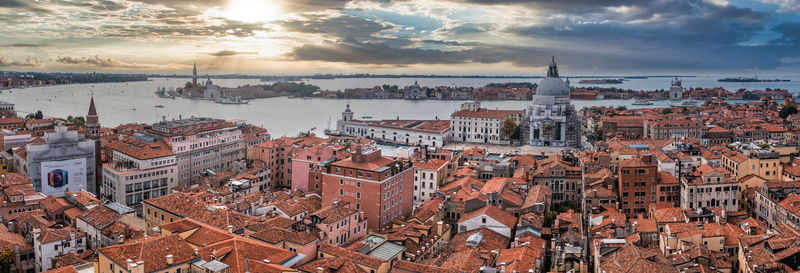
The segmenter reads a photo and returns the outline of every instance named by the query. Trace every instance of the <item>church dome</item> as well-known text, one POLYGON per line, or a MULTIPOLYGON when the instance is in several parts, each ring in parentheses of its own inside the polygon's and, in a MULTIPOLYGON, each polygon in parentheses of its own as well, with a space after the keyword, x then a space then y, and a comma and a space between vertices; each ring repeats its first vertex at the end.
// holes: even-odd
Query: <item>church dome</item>
POLYGON ((536 89, 536 95, 562 96, 569 96, 570 91, 565 82, 561 78, 553 77, 546 77, 540 81, 536 89))

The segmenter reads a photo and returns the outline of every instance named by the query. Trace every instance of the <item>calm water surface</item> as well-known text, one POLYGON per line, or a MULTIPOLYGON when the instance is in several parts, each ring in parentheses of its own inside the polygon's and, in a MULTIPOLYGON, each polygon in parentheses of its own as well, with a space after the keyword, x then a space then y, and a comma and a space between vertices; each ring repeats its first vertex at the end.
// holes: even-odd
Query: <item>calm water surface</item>
MULTIPOLYGON (((195 116, 207 116, 226 119, 240 119, 267 128, 273 136, 293 136, 302 131, 312 130, 320 134, 330 124, 332 128, 349 101, 356 117, 369 116, 375 119, 432 119, 436 118, 445 119, 463 102, 456 101, 356 100, 294 99, 282 97, 252 100, 247 105, 223 105, 212 102, 182 99, 161 99, 153 93, 159 87, 179 87, 190 79, 157 79, 145 82, 92 84, 72 85, 5 90, 0 95, 0 100, 15 103, 18 111, 33 112, 40 110, 48 117, 84 116, 88 110, 90 94, 94 93, 98 113, 103 126, 110 127, 126 123, 151 123, 159 121, 164 117, 168 119, 195 116), (165 105, 156 109, 155 105, 165 105)), ((526 81, 539 82, 538 78, 518 79, 466 78, 462 79, 402 78, 377 79, 361 79, 310 80, 306 81, 327 90, 339 90, 352 87, 371 87, 385 84, 410 85, 416 80, 423 86, 481 86, 494 82, 517 82, 526 81)), ((669 78, 634 79, 619 85, 607 85, 625 88, 648 90, 668 88, 669 78)), ((651 106, 630 106, 631 100, 604 100, 600 101, 573 101, 577 108, 589 106, 626 106, 630 108, 653 107, 664 107, 669 105, 670 101, 657 101, 651 106)), ((732 89, 742 88, 743 84, 715 82, 718 77, 688 78, 683 80, 684 86, 721 86, 732 89)), ((787 83, 757 83, 748 85, 748 89, 785 88, 796 94, 800 89, 800 76, 787 83)), ((483 107, 501 109, 525 109, 530 101, 482 101, 483 107)), ((248 84, 262 84, 257 80, 221 79, 213 82, 227 88, 248 84)), ((572 83, 579 86, 575 78, 572 83)))

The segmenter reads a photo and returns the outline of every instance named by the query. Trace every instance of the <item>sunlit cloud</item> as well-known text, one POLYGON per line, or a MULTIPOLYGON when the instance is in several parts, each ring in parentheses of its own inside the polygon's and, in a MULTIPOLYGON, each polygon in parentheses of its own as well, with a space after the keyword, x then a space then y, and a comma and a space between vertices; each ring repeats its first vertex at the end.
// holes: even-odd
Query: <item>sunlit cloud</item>
POLYGON ((58 0, 36 1, 8 0, 0 2, 0 33, 5 39, 0 65, 46 71, 89 69, 123 71, 183 72, 195 60, 202 62, 208 70, 218 72, 310 74, 324 72, 377 71, 448 73, 455 71, 481 75, 490 66, 493 73, 528 74, 546 64, 548 56, 557 55, 571 71, 605 72, 698 70, 783 69, 800 66, 795 60, 800 33, 800 16, 797 0, 667 0, 653 1, 619 0, 600 1, 590 0, 397 0, 212 0, 206 1, 184 0, 163 1, 155 0, 58 0))

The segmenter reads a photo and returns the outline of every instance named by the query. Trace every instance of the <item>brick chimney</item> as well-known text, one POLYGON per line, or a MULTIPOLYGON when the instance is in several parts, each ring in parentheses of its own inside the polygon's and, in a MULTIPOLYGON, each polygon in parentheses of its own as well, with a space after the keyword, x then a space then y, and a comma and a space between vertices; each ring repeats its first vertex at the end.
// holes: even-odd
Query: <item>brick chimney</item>
POLYGON ((129 264, 129 271, 132 273, 145 273, 144 264, 144 262, 142 261, 137 261, 139 262, 129 264))
POLYGON ((363 154, 363 148, 361 144, 357 144, 355 148, 355 150, 352 155, 351 161, 357 163, 362 163, 366 161, 366 157, 363 154))
POLYGON ((174 261, 173 256, 174 255, 169 254, 167 255, 166 256, 166 262, 168 265, 172 265, 174 261))

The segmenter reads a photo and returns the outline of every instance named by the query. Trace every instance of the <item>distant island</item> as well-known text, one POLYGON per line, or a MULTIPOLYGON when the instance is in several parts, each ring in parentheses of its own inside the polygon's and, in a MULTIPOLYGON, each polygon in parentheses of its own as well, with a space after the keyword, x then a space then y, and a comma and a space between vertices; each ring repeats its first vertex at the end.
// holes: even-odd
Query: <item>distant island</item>
POLYGON ((578 82, 581 84, 621 84, 625 81, 622 79, 585 79, 578 82))
POLYGON ((738 77, 736 78, 730 78, 718 79, 719 82, 789 82, 792 80, 784 79, 762 79, 754 78, 738 77))
POLYGON ((49 86, 66 84, 85 83, 105 83, 122 82, 147 81, 148 77, 143 74, 119 74, 97 73, 52 73, 30 72, 14 72, 2 71, 2 76, 0 76, 0 89, 20 88, 44 86, 49 86))

